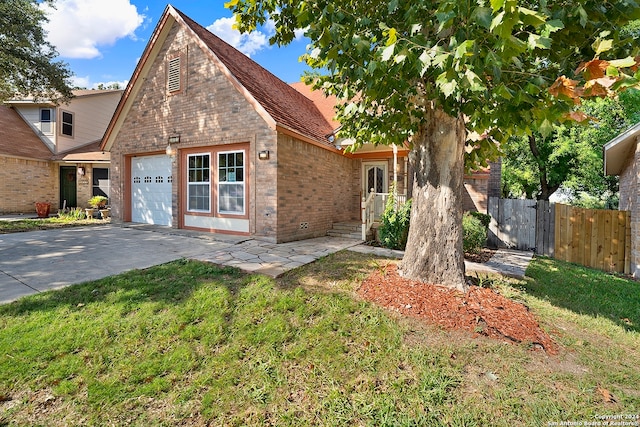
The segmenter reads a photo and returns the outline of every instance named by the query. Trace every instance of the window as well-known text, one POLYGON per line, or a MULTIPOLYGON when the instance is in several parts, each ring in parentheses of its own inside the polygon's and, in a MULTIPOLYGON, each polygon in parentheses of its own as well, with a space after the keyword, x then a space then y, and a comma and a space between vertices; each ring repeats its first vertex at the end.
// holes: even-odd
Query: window
MULTIPOLYGON (((92 174, 92 196, 100 195, 109 198, 110 187, 109 172, 109 168, 95 168, 94 166, 92 174)), ((140 178, 135 176, 134 183, 137 178, 139 184, 140 178)))
POLYGON ((73 113, 63 111, 61 115, 62 115, 62 121, 61 134, 64 135, 73 137, 73 124, 74 118, 73 113))
POLYGON ((188 177, 187 200, 187 211, 210 212, 210 196, 211 192, 210 181, 210 154, 196 154, 188 156, 188 177))
POLYGON ((236 151, 232 152, 222 152, 218 153, 218 213, 243 215, 245 211, 244 153, 244 151, 236 151))
POLYGON ((173 58, 168 61, 167 84, 167 88, 168 92, 178 92, 181 88, 181 84, 180 56, 173 58))
POLYGON ((53 133, 52 126, 52 108, 44 108, 40 110, 40 128, 41 132, 45 134, 49 134, 53 133))

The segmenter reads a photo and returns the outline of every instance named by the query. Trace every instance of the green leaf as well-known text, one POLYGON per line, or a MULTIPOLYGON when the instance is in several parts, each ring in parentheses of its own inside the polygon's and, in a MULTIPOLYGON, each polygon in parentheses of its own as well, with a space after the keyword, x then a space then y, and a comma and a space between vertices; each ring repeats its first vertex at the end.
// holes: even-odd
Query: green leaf
POLYGON ((481 26, 487 29, 491 28, 492 16, 493 18, 492 12, 490 8, 483 7, 479 7, 474 10, 472 15, 472 19, 473 19, 481 26))
POLYGON ((538 27, 546 22, 546 19, 544 15, 540 13, 523 7, 519 7, 519 11, 521 16, 520 19, 524 24, 533 26, 537 28, 538 27))
POLYGON ((422 30, 422 25, 420 24, 413 24, 411 27, 411 33, 410 31, 411 36, 415 36, 414 35, 422 30))
POLYGON ((495 12, 504 6, 505 0, 491 0, 491 6, 494 12, 495 12))
POLYGON ((494 29, 501 25, 505 15, 505 12, 503 11, 494 17, 492 21, 489 29, 493 32, 494 29))
POLYGON ((556 20, 551 20, 546 22, 545 27, 545 31, 548 34, 555 32, 564 28, 564 24, 561 20, 555 19, 556 20))
POLYGON ((577 12, 580 16, 580 23, 583 28, 585 27, 588 21, 588 17, 587 13, 581 4, 576 10, 577 12))
POLYGON ((457 86, 457 82, 454 80, 449 80, 446 71, 437 77, 436 81, 436 85, 444 95, 446 99, 453 94, 456 90, 457 86))
POLYGON ((466 70, 465 75, 466 80, 468 81, 469 85, 471 91, 482 91, 486 89, 480 77, 471 70, 466 70))
POLYGON ((472 55, 474 53, 468 51, 472 51, 475 41, 473 40, 466 40, 458 46, 455 51, 454 57, 456 58, 460 58, 464 56, 472 55))
POLYGON ((610 66, 612 66, 618 68, 626 68, 634 66, 636 63, 634 59, 635 58, 629 57, 621 59, 609 61, 610 66))
POLYGON ((528 41, 529 48, 533 50, 533 49, 537 48, 548 49, 551 47, 551 39, 546 37, 542 37, 536 34, 531 33, 529 36, 528 41))
POLYGON ((553 131, 553 126, 551 122, 547 119, 545 118, 541 124, 540 125, 538 130, 545 138, 549 136, 553 131))
POLYGON ((592 45, 593 48, 596 53, 596 55, 598 55, 603 52, 605 52, 611 49, 613 45, 613 41, 610 39, 597 39, 592 45))
POLYGON ((381 60, 385 62, 389 60, 393 54, 394 52, 395 47, 395 43, 384 48, 381 55, 381 60))
POLYGON ((388 12, 389 14, 394 13, 398 6, 398 0, 391 0, 388 5, 388 12))
POLYGON ((397 32, 395 28, 390 28, 387 32, 387 40, 386 45, 389 46, 395 44, 397 40, 397 32))
POLYGON ((496 88, 495 93, 505 100, 510 100, 514 97, 513 96, 510 90, 509 90, 503 83, 496 88))

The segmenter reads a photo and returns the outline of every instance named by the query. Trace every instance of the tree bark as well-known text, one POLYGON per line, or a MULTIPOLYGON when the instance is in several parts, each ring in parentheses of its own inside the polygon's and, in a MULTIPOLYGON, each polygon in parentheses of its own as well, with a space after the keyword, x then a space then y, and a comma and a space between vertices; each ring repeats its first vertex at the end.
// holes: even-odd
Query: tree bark
POLYGON ((412 139, 413 147, 409 157, 413 172, 412 207, 409 234, 404 257, 400 265, 400 272, 403 277, 427 283, 438 284, 466 291, 468 287, 464 275, 464 263, 462 221, 463 209, 462 205, 464 165, 464 147, 466 139, 466 132, 462 116, 455 118, 438 109, 430 109, 425 114, 424 124, 412 139))

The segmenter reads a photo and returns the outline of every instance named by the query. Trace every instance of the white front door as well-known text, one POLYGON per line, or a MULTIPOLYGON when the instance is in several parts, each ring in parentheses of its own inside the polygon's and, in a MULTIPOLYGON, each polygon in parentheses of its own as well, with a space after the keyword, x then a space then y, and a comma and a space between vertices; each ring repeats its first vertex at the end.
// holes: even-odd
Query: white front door
MULTIPOLYGON (((363 193, 365 198, 370 192, 379 193, 388 193, 388 174, 387 170, 388 166, 388 162, 368 162, 363 164, 363 193)), ((375 219, 378 219, 384 211, 384 198, 381 196, 376 196, 375 200, 374 211, 375 219)))
POLYGON ((156 156, 146 156, 133 158, 131 162, 131 206, 132 222, 172 226, 172 174, 171 159, 165 155, 156 156))

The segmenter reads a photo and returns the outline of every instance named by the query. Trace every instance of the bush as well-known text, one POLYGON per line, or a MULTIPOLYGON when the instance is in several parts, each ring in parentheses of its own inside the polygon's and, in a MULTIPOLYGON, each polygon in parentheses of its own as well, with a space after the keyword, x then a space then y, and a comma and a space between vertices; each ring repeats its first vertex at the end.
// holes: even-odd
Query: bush
POLYGON ((463 249, 465 253, 478 253, 485 245, 487 237, 487 229, 477 217, 468 212, 463 215, 463 219, 462 223, 463 227, 463 249))
POLYGON ((411 206, 411 200, 409 200, 403 205, 396 210, 395 205, 395 199, 391 193, 388 197, 383 215, 381 217, 381 224, 378 230, 379 236, 379 240, 382 246, 393 249, 405 250, 407 242, 410 220, 411 206))
POLYGON ((491 215, 475 211, 469 211, 469 214, 478 219, 482 224, 485 228, 488 228, 490 224, 491 219, 491 215))

